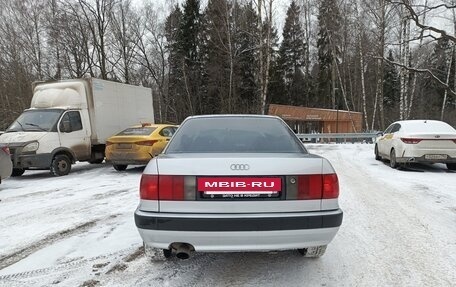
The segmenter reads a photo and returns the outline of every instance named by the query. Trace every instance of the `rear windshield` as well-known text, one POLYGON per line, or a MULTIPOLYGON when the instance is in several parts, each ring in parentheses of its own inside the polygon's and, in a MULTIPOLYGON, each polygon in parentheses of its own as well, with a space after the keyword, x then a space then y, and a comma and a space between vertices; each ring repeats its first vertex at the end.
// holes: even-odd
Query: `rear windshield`
POLYGON ((118 135, 149 135, 157 128, 153 127, 139 127, 137 128, 128 128, 117 134, 118 135))
POLYGON ((214 118, 194 118, 184 122, 168 145, 166 152, 167 154, 176 153, 306 153, 305 148, 288 127, 281 120, 273 118, 249 117, 216 117, 214 118))

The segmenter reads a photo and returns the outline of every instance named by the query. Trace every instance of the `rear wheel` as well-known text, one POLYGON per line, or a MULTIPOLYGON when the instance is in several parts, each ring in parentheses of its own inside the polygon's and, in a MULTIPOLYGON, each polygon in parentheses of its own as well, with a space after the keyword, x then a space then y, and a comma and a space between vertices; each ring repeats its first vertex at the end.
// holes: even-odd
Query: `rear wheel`
POLYGON ((378 151, 378 147, 379 146, 375 145, 375 160, 382 160, 382 158, 379 154, 378 151))
POLYGON ((396 167, 397 169, 398 165, 396 158, 395 150, 393 148, 390 153, 390 167, 395 169, 396 167))
POLYGON ((56 155, 52 161, 50 170, 52 175, 57 176, 63 176, 68 174, 71 170, 71 162, 68 156, 63 154, 59 154, 61 155, 56 155))
POLYGON ((326 251, 327 245, 323 245, 323 246, 310 247, 308 248, 298 249, 298 251, 302 256, 310 258, 318 258, 324 255, 325 251, 326 251))
POLYGON ((127 165, 118 165, 114 164, 113 166, 115 170, 120 171, 125 171, 127 167, 127 165))
POLYGON ((446 163, 447 169, 450 170, 456 170, 456 163, 446 163))
POLYGON ((25 170, 21 168, 13 168, 11 176, 14 177, 18 177, 24 174, 25 170))

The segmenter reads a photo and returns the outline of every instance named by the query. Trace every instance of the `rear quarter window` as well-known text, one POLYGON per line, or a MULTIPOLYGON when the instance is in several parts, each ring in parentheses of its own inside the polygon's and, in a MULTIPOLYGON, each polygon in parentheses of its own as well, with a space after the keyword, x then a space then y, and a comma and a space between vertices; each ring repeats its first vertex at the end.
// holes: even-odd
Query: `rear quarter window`
POLYGON ((204 117, 200 118, 195 118, 185 121, 169 144, 166 152, 167 154, 176 153, 307 153, 304 147, 284 122, 276 118, 246 117, 204 117))

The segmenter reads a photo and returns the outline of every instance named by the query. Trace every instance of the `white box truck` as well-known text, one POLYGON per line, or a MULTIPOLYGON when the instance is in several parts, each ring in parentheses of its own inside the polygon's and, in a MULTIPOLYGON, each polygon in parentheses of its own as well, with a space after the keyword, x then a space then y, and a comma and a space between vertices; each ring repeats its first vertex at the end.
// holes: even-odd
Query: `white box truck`
POLYGON ((107 138, 132 125, 145 122, 154 124, 152 93, 150 88, 141 87, 93 78, 83 79, 63 80, 51 82, 37 82, 32 84, 33 94, 30 108, 24 111, 9 127, 0 137, 0 143, 5 143, 9 147, 13 164, 12 176, 19 176, 29 169, 49 169, 53 175, 60 176, 68 174, 71 169, 71 165, 77 161, 87 161, 91 163, 101 163, 104 158, 105 145, 107 138))

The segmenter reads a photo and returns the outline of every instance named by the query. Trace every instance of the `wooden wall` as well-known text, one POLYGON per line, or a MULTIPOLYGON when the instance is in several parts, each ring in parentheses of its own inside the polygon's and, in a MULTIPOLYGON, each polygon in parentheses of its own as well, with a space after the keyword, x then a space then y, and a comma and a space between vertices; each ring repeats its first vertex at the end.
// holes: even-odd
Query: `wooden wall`
POLYGON ((321 127, 319 133, 343 133, 362 132, 362 113, 342 110, 319 109, 313 108, 291 106, 271 104, 269 107, 269 115, 275 115, 280 117, 286 121, 293 128, 292 124, 299 122, 320 122, 317 126, 321 127))

